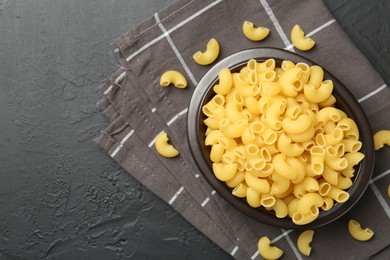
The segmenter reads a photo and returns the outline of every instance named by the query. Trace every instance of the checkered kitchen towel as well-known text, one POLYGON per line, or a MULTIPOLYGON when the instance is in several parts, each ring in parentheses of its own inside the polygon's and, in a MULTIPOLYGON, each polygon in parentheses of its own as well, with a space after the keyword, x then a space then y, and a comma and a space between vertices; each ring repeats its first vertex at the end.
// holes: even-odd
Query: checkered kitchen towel
MULTIPOLYGON (((131 29, 112 43, 121 68, 99 86, 103 96, 98 104, 111 123, 95 141, 126 170, 144 185, 169 204, 203 233, 236 259, 260 259, 257 249, 257 241, 262 236, 267 235, 274 244, 284 250, 285 259, 303 259, 296 247, 297 231, 282 230, 262 224, 238 212, 217 195, 199 172, 190 154, 186 136, 186 114, 190 98, 198 82, 211 66, 198 66, 192 59, 193 54, 204 47, 210 38, 216 38, 222 46, 218 61, 240 50, 256 47, 275 47, 299 53, 321 65, 341 80, 350 90, 364 108, 374 132, 383 129, 390 129, 390 89, 345 34, 321 1, 305 1, 249 0, 245 1, 223 0, 206 0, 200 1, 178 0, 143 23, 131 29), (299 24, 317 43, 314 49, 303 53, 293 47, 288 37, 294 24, 299 24), (174 146, 180 150, 180 157, 167 159, 158 155, 153 147, 155 136, 163 130, 167 132, 174 146), (189 83, 187 89, 165 88, 159 87, 159 77, 168 69, 180 70, 186 77, 189 83), (251 42, 243 36, 241 27, 245 19, 271 29, 270 35, 263 42, 251 42)), ((311 259, 364 259, 379 253, 378 259, 389 253, 390 235, 390 216, 389 199, 386 193, 390 180, 389 147, 376 152, 376 162, 373 178, 364 196, 350 212, 332 224, 316 229, 311 259), (347 222, 351 217, 374 230, 375 234, 372 240, 362 243, 351 238, 347 230, 347 222)))

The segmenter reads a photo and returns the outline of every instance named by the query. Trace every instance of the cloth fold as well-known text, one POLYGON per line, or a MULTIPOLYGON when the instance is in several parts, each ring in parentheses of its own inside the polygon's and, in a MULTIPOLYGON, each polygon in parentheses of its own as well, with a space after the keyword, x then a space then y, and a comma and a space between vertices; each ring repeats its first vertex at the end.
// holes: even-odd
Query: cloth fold
MULTIPOLYGON (((231 0, 214 0, 196 1, 180 0, 175 2, 113 41, 112 46, 117 55, 121 68, 99 86, 103 96, 98 105, 111 124, 96 139, 97 144, 134 177, 169 204, 198 229, 236 259, 258 259, 257 242, 260 237, 266 235, 279 247, 283 249, 286 258, 302 258, 295 245, 299 232, 279 229, 262 224, 240 213, 220 197, 210 186, 196 167, 189 150, 186 134, 186 115, 189 101, 197 83, 211 66, 198 66, 192 59, 193 52, 204 49, 209 38, 215 38, 220 42, 221 52, 217 61, 240 50, 256 47, 276 47, 296 52, 323 66, 342 81, 359 101, 369 118, 373 131, 390 128, 390 90, 365 58, 348 38, 321 1, 298 1, 254 0, 242 2, 231 0), (296 22, 317 42, 315 48, 307 52, 301 52, 292 46, 288 34, 296 22), (161 131, 167 132, 173 145, 180 150, 179 158, 167 159, 158 155, 153 146, 155 138, 161 131), (159 79, 163 72, 172 69, 180 71, 187 77, 188 85, 187 89, 163 88, 159 85, 159 79), (271 29, 271 34, 263 42, 251 42, 244 37, 241 31, 242 23, 246 20, 271 29)), ((317 229, 313 245, 312 258, 331 258, 338 257, 356 259, 369 258, 390 245, 390 217, 389 200, 386 193, 390 178, 389 148, 376 152, 376 163, 372 181, 363 197, 352 210, 335 222, 317 229), (365 243, 355 241, 348 235, 347 222, 351 217, 374 230, 375 234, 373 239, 365 243)))

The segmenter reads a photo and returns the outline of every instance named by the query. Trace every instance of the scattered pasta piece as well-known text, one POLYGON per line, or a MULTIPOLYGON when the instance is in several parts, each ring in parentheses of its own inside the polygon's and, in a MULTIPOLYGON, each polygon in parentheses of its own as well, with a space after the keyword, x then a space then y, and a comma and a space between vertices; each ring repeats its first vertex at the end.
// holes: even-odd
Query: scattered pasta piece
POLYGON ((388 185, 387 194, 388 192, 388 196, 390 199, 390 185, 388 185))
POLYGON ((167 133, 163 131, 156 137, 155 146, 156 149, 159 154, 165 157, 167 157, 169 158, 177 156, 179 154, 178 150, 174 148, 171 144, 168 143, 169 139, 167 133))
POLYGON ((258 250, 260 255, 266 259, 274 259, 274 260, 278 259, 283 255, 283 251, 277 247, 275 246, 271 246, 270 244, 271 242, 269 238, 265 236, 264 236, 260 238, 258 244, 258 250))
POLYGON ((293 28, 291 32, 291 40, 295 47, 300 50, 305 51, 312 49, 314 47, 315 43, 311 38, 306 38, 304 32, 300 26, 296 24, 293 28))
POLYGON ((311 250, 312 249, 310 245, 311 241, 312 242, 314 234, 314 231, 312 230, 306 230, 299 235, 297 243, 298 248, 301 253, 307 256, 310 256, 311 250))
POLYGON ((390 145, 390 130, 381 130, 374 134, 374 142, 375 150, 379 150, 380 149, 385 145, 390 145))
POLYGON ((208 42, 206 51, 202 53, 201 51, 196 52, 193 56, 194 61, 200 65, 208 65, 212 63, 216 60, 218 56, 220 51, 220 47, 218 41, 215 39, 213 38, 208 42))
POLYGON ((262 27, 255 27, 253 23, 249 21, 244 21, 242 29, 244 34, 249 40, 254 41, 260 41, 264 39, 268 36, 270 31, 268 28, 262 27))
POLYGON ((164 87, 166 87, 172 84, 177 88, 186 88, 187 84, 186 78, 185 78, 183 74, 175 70, 168 70, 161 75, 160 80, 160 85, 164 87))
POLYGON ((360 223, 355 220, 351 219, 348 223, 348 229, 351 236, 357 240, 362 241, 366 241, 370 239, 371 239, 374 234, 374 232, 369 228, 362 229, 364 228, 362 228, 360 223))
POLYGON ((205 144, 210 147, 210 158, 213 163, 213 172, 217 179, 226 183, 234 196, 245 198, 248 205, 255 208, 262 207, 275 213, 275 217, 282 218, 289 216, 296 225, 305 225, 316 220, 321 211, 328 211, 337 203, 346 202, 349 198, 348 189, 352 186, 356 167, 364 158, 364 154, 359 151, 363 145, 359 139, 359 130, 353 119, 349 118, 345 112, 333 106, 333 82, 324 78, 324 71, 319 65, 310 66, 304 63, 295 64, 290 61, 283 61, 280 68, 275 66, 275 60, 269 59, 261 62, 251 59, 239 71, 231 71, 227 68, 222 68, 213 89, 216 95, 201 108, 206 117, 204 123, 207 127, 205 144), (313 89, 306 89, 309 84, 313 89))

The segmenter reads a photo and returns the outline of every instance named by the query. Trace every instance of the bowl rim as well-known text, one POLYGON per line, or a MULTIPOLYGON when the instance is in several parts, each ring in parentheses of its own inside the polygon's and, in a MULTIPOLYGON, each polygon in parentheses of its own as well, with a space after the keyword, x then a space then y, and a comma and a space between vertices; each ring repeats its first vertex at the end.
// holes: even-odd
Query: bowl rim
POLYGON ((303 229, 320 227, 329 223, 339 218, 349 211, 357 202, 364 193, 367 188, 373 172, 375 158, 374 153, 373 134, 367 117, 357 100, 342 82, 325 68, 311 60, 301 55, 281 49, 270 47, 261 47, 242 50, 235 53, 223 59, 216 64, 202 77, 195 89, 189 103, 187 117, 187 137, 191 153, 196 164, 202 174, 219 195, 225 199, 229 204, 244 214, 262 223, 281 228, 292 229, 303 229), (359 164, 353 185, 349 190, 350 198, 344 203, 336 203, 332 209, 328 211, 321 211, 320 216, 314 221, 305 225, 297 225, 292 222, 290 218, 277 218, 273 212, 261 208, 252 208, 243 199, 235 197, 231 193, 231 189, 223 182, 217 179, 214 174, 211 167, 210 160, 203 151, 205 147, 200 134, 199 127, 200 118, 202 115, 202 109, 206 96, 218 79, 218 74, 221 69, 226 67, 231 70, 239 67, 245 64, 252 58, 260 61, 272 58, 278 61, 286 60, 290 60, 295 63, 300 62, 304 62, 310 66, 314 65, 318 65, 322 67, 324 71, 324 78, 333 80, 334 88, 333 92, 340 102, 347 106, 348 110, 347 114, 355 121, 359 128, 360 136, 359 140, 363 143, 360 151, 365 154, 365 157, 359 164))

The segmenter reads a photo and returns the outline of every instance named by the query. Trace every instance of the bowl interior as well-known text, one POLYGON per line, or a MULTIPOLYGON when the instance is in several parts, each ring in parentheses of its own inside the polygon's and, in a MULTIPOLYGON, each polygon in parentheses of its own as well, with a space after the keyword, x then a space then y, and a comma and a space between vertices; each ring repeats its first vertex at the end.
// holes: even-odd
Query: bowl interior
POLYGON ((187 121, 188 131, 188 138, 192 155, 201 172, 211 185, 224 199, 241 212, 263 223, 282 228, 295 229, 312 228, 324 225, 340 217, 348 211, 359 199, 366 189, 372 174, 374 162, 374 152, 372 136, 372 132, 369 126, 368 120, 360 105, 348 90, 339 80, 320 65, 324 70, 324 78, 332 80, 334 84, 333 94, 337 100, 336 107, 342 110, 351 118, 355 121, 359 128, 360 136, 360 140, 362 144, 361 152, 365 154, 365 158, 357 165, 352 187, 348 190, 350 197, 348 201, 344 203, 335 203, 334 207, 328 211, 322 211, 316 220, 304 226, 295 225, 289 217, 281 219, 277 218, 272 211, 265 210, 264 208, 253 208, 248 205, 245 199, 238 198, 231 194, 232 189, 227 186, 224 182, 218 180, 214 175, 212 168, 212 163, 209 157, 210 151, 210 147, 204 145, 205 133, 207 128, 203 121, 207 118, 202 112, 202 108, 215 94, 212 88, 218 79, 218 74, 221 69, 226 67, 235 72, 240 70, 249 60, 253 58, 260 62, 270 58, 275 59, 277 66, 280 66, 283 60, 290 60, 295 63, 304 62, 310 65, 319 65, 306 58, 291 52, 273 48, 259 48, 241 51, 226 58, 218 63, 208 71, 199 83, 194 93, 190 102, 187 121))

